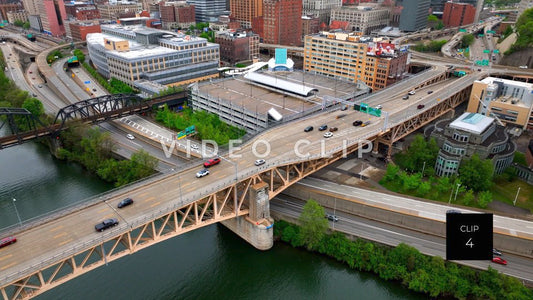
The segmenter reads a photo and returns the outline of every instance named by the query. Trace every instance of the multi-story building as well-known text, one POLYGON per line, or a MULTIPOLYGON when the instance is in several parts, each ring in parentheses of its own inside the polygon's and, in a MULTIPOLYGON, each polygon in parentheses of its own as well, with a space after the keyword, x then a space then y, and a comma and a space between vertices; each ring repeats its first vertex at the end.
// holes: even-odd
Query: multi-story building
POLYGON ((252 28, 252 23, 254 19, 263 15, 263 5, 262 0, 230 0, 230 5, 231 19, 236 21, 240 23, 241 27, 245 29, 252 28))
POLYGON ((68 19, 66 12, 65 7, 63 0, 41 0, 38 5, 43 31, 44 32, 53 36, 61 36, 65 35, 64 20, 68 19))
POLYGON ((408 32, 412 32, 427 28, 427 19, 429 12, 430 0, 410 0, 408 1, 403 1, 403 8, 401 13, 399 26, 400 30, 408 32))
POLYGON ((533 129, 533 84, 491 77, 488 77, 480 81, 475 81, 472 87, 472 90, 468 104, 467 111, 472 112, 476 112, 487 115, 495 116, 503 123, 529 130, 533 129))
POLYGON ((330 18, 331 10, 342 6, 342 0, 302 0, 303 15, 311 15, 320 19, 320 23, 330 24, 330 18))
POLYGON ((443 24, 447 27, 456 27, 471 24, 474 22, 476 11, 475 7, 470 4, 463 3, 459 3, 447 2, 444 7, 443 17, 442 18, 443 24))
POLYGON ((390 9, 385 9, 375 8, 364 6, 357 6, 355 7, 345 7, 335 8, 331 10, 331 21, 335 20, 340 21, 346 21, 350 23, 350 30, 362 32, 366 35, 370 34, 374 30, 381 29, 389 25, 390 15, 390 9))
POLYGON ((71 38, 75 41, 85 41, 87 34, 92 33, 101 33, 100 23, 96 20, 90 21, 84 21, 66 22, 66 28, 68 28, 67 33, 67 37, 71 38))
POLYGON ((448 119, 439 121, 435 124, 434 128, 430 136, 435 139, 440 149, 437 158, 435 166, 435 173, 439 176, 448 176, 457 174, 462 160, 471 158, 474 154, 478 154, 481 159, 490 159, 494 165, 494 174, 501 174, 505 169, 511 165, 516 149, 516 144, 511 140, 504 127, 497 125, 494 118, 489 117, 479 114, 466 112, 455 120, 448 119))
POLYGON ((194 5, 188 5, 185 1, 165 2, 163 1, 159 3, 159 9, 161 17, 162 25, 163 29, 173 29, 177 28, 181 29, 183 28, 187 29, 188 28, 196 23, 195 18, 195 9, 194 5))
POLYGON ((292 46, 299 46, 302 44, 301 40, 302 24, 301 20, 302 14, 302 0, 263 0, 263 34, 262 38, 264 43, 292 46))
POLYGON ((220 60, 231 65, 241 61, 251 61, 255 58, 259 58, 259 36, 251 32, 241 31, 243 32, 228 32, 217 33, 215 37, 215 43, 220 44, 220 60))
POLYGON ((403 74, 407 72, 407 64, 408 52, 395 48, 394 44, 388 43, 381 39, 373 39, 353 33, 337 32, 323 32, 315 35, 309 35, 305 37, 304 52, 304 70, 308 72, 312 72, 352 82, 362 81, 367 85, 374 90, 382 89, 391 84, 403 78, 403 74))
POLYGON ((100 13, 102 19, 115 20, 121 17, 124 13, 129 12, 135 13, 142 10, 142 3, 130 2, 126 4, 121 3, 111 4, 111 3, 99 5, 97 6, 100 13))
POLYGON ((114 77, 125 82, 131 86, 135 86, 135 82, 142 79, 155 82, 164 85, 182 85, 201 80, 218 77, 219 55, 219 44, 209 43, 206 39, 168 31, 163 31, 141 26, 124 26, 116 24, 101 26, 102 33, 87 34, 87 46, 90 58, 99 73, 108 78, 114 77))
POLYGON ((22 11, 23 5, 20 3, 9 2, 4 0, 5 1, 0 1, 0 18, 3 20, 8 20, 8 12, 13 12, 22 11))
POLYGON ((22 0, 23 5, 24 9, 28 12, 28 15, 39 15, 39 12, 38 3, 42 1, 38 0, 22 0))
POLYGON ((187 4, 194 5, 195 9, 195 14, 196 22, 214 22, 218 21, 219 16, 228 14, 226 6, 226 0, 187 0, 187 4))
POLYGON ((72 17, 79 21, 90 20, 99 19, 101 18, 100 11, 93 5, 89 5, 87 6, 75 7, 72 17))
POLYGON ((304 39, 306 35, 319 33, 320 27, 320 23, 318 18, 310 16, 302 16, 302 20, 301 18, 302 24, 302 44, 304 39))
POLYGON ((28 20, 28 14, 25 10, 22 10, 18 11, 9 11, 5 14, 7 14, 7 19, 10 24, 12 24, 16 21, 18 20, 23 22, 27 22, 28 20))

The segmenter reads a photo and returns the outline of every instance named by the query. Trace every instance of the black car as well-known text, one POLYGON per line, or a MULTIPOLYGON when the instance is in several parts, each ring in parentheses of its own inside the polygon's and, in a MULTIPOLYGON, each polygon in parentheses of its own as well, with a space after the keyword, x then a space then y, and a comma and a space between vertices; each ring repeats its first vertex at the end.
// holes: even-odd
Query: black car
POLYGON ((423 104, 419 104, 417 107, 417 109, 421 109, 425 107, 425 105, 423 104))
POLYGON ((361 120, 357 120, 353 122, 353 126, 358 126, 362 125, 363 122, 361 120))
POLYGON ((329 127, 325 124, 323 125, 321 125, 318 129, 319 131, 323 131, 327 129, 329 127))
POLYGON ((120 202, 119 203, 117 207, 120 208, 122 208, 131 204, 133 204, 133 200, 130 198, 126 198, 124 199, 120 202))
POLYGON ((313 130, 313 126, 309 126, 304 129, 305 132, 309 132, 313 130))
POLYGON ((101 232, 111 227, 115 226, 119 224, 118 220, 114 218, 110 218, 112 219, 107 219, 98 224, 95 225, 95 230, 101 232))

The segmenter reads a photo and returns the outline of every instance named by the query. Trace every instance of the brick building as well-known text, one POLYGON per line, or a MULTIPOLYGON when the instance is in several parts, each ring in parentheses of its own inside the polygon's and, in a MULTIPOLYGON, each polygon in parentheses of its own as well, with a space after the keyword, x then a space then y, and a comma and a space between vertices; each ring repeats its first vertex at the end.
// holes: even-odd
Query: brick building
POLYGON ((83 21, 81 22, 72 22, 67 25, 69 27, 70 31, 70 37, 75 41, 85 41, 86 39, 87 34, 92 33, 100 33, 101 29, 100 25, 98 21, 83 21))
POLYGON ((262 0, 230 0, 230 6, 231 16, 230 14, 231 19, 236 21, 240 23, 241 27, 245 29, 252 28, 252 23, 253 19, 259 17, 263 15, 263 7, 262 0))
POLYGON ((301 19, 302 15, 302 0, 263 0, 263 33, 262 37, 264 43, 292 46, 300 46, 301 44, 302 23, 301 19))
POLYGON ((159 3, 159 9, 161 17, 162 24, 162 28, 166 29, 183 28, 187 28, 195 24, 195 5, 190 5, 182 1, 170 2, 163 1, 159 3))
POLYGON ((215 42, 220 45, 220 60, 225 63, 232 65, 241 61, 250 61, 259 56, 259 36, 251 32, 230 32, 216 33, 215 42))
POLYGON ((454 27, 466 25, 471 24, 474 22, 476 10, 473 5, 464 3, 460 3, 446 2, 444 6, 444 9, 442 21, 446 27, 454 27))

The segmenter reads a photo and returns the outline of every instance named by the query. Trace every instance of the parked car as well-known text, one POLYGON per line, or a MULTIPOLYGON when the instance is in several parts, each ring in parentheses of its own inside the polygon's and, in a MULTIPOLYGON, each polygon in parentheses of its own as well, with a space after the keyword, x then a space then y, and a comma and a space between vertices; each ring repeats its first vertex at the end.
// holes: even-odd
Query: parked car
POLYGON ((305 132, 309 132, 313 130, 313 126, 309 126, 305 128, 304 131, 305 132))
POLYGON ((333 136, 333 133, 331 132, 327 132, 323 135, 324 137, 325 138, 329 138, 333 136))
POLYGON ((329 131, 332 132, 338 131, 338 128, 336 127, 331 127, 330 126, 329 131))
POLYGON ((0 248, 6 247, 7 246, 16 242, 18 240, 15 237, 11 236, 9 237, 7 237, 0 239, 0 248))
POLYGON ((111 218, 103 221, 102 222, 95 225, 95 230, 101 232, 111 227, 115 226, 119 224, 119 221, 115 218, 111 218))
POLYGON ((131 134, 127 134, 126 137, 131 140, 134 140, 136 138, 131 134))
POLYGON ((128 197, 128 198, 123 199, 122 201, 118 203, 117 207, 120 208, 122 208, 129 205, 133 204, 133 200, 132 199, 128 197))
POLYGON ((409 95, 406 95, 401 98, 404 100, 405 100, 409 99, 409 95))
POLYGON ((425 105, 423 104, 419 104, 418 106, 417 104, 417 109, 421 109, 425 107, 425 105))
POLYGON ((204 169, 200 170, 200 171, 196 173, 196 177, 199 178, 206 176, 210 173, 208 169, 204 169))
POLYGON ((407 93, 410 95, 415 95, 415 90, 412 90, 407 93))
POLYGON ((219 164, 221 161, 221 159, 219 158, 215 158, 211 159, 207 160, 209 161, 204 162, 203 166, 206 168, 219 164))
POLYGON ((492 249, 493 255, 502 256, 502 252, 499 250, 495 248, 492 249))
POLYGON ((361 120, 357 120, 353 122, 353 126, 360 126, 363 122, 361 120))
POLYGON ((325 217, 329 220, 334 222, 338 222, 339 219, 338 218, 336 215, 326 214, 325 217))
POLYGON ((264 164, 265 162, 265 160, 263 159, 259 159, 254 162, 255 166, 259 166, 264 164))
POLYGON ((507 265, 507 261, 504 259, 500 257, 493 257, 492 262, 497 263, 503 265, 507 265))
POLYGON ((319 131, 323 131, 327 129, 329 127, 325 124, 323 125, 321 125, 318 129, 319 131))

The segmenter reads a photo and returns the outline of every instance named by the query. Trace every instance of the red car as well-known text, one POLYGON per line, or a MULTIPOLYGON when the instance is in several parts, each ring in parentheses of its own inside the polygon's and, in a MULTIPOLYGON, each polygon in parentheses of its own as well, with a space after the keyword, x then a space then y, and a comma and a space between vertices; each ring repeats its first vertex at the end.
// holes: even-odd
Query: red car
POLYGON ((14 237, 7 237, 0 240, 0 248, 2 248, 11 244, 15 243, 18 240, 14 237))
POLYGON ((504 259, 500 257, 493 257, 492 262, 504 265, 507 265, 507 261, 504 259))
POLYGON ((214 159, 210 159, 203 164, 205 168, 206 168, 219 164, 221 162, 220 158, 212 158, 214 159))

